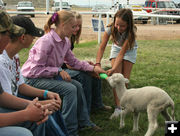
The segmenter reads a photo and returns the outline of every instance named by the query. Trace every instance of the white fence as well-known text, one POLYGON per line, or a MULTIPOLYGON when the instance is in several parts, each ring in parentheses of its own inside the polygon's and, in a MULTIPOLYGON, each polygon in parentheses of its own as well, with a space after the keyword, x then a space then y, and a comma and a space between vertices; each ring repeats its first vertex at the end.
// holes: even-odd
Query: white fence
MULTIPOLYGON (((110 15, 112 16, 116 13, 114 12, 78 12, 81 14, 88 15, 86 14, 91 14, 91 15, 95 14, 99 16, 98 33, 98 43, 102 42, 101 41, 101 25, 102 15, 106 14, 106 24, 109 24, 109 19, 110 15)), ((156 24, 159 24, 159 19, 162 18, 175 19, 180 19, 180 16, 170 15, 166 15, 150 14, 138 14, 134 13, 133 16, 138 17, 150 17, 152 21, 153 20, 156 20, 156 24)), ((10 14, 29 14, 27 15, 32 14, 51 14, 55 13, 53 11, 49 11, 49 0, 46 0, 46 11, 42 11, 28 12, 12 11, 6 11, 10 14)))

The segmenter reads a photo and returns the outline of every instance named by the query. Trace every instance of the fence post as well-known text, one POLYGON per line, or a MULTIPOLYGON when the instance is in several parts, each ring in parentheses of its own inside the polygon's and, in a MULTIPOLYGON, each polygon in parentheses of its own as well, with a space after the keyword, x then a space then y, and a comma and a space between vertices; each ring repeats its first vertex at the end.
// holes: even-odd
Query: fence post
POLYGON ((106 16, 106 27, 109 23, 109 13, 107 13, 106 16))
POLYGON ((159 17, 157 17, 157 23, 155 24, 159 25, 159 17))
POLYGON ((60 0, 59 7, 61 12, 62 8, 62 0, 60 0))
POLYGON ((103 14, 99 13, 99 17, 98 28, 98 44, 100 44, 101 40, 101 17, 102 15, 103 14))
POLYGON ((46 14, 49 14, 49 0, 46 0, 46 14))

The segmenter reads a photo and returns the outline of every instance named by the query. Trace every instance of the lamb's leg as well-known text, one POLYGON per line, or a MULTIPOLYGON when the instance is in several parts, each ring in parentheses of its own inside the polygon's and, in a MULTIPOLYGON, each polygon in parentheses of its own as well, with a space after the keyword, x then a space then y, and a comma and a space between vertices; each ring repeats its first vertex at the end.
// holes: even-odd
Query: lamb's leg
POLYGON ((167 122, 168 121, 173 121, 172 117, 169 115, 167 108, 166 109, 161 112, 161 113, 167 122))
POLYGON ((140 113, 134 112, 133 115, 134 124, 133 125, 133 131, 132 129, 133 132, 138 131, 138 125, 139 117, 140 113))
POLYGON ((128 110, 124 109, 126 110, 122 110, 122 112, 120 114, 121 118, 120 119, 120 128, 123 128, 125 126, 125 122, 124 121, 125 117, 128 112, 128 110))
POLYGON ((150 105, 147 109, 148 118, 149 124, 148 129, 145 135, 146 136, 152 136, 155 131, 157 128, 158 127, 157 118, 159 111, 155 108, 151 108, 150 105))

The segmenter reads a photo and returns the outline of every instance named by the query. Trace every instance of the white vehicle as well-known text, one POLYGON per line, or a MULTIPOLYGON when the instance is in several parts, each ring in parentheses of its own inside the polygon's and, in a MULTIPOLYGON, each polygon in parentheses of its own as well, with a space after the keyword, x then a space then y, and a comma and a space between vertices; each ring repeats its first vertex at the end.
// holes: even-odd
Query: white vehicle
POLYGON ((0 9, 3 10, 5 9, 6 3, 5 3, 1 0, 0 1, 0 9))
POLYGON ((135 22, 142 22, 143 24, 147 24, 149 17, 141 16, 135 16, 136 14, 141 15, 142 14, 143 15, 148 13, 142 9, 144 8, 140 5, 134 5, 120 4, 118 2, 109 10, 112 12, 118 12, 116 11, 123 8, 127 8, 132 10, 133 13, 133 17, 135 18, 133 18, 135 22))
POLYGON ((147 14, 147 13, 144 9, 143 11, 143 7, 140 5, 133 5, 129 7, 132 11, 133 13, 135 22, 139 22, 139 21, 143 23, 143 24, 147 24, 149 18, 147 17, 139 16, 135 16, 135 14, 147 14))
MULTIPOLYGON (((60 0, 57 0, 53 2, 52 11, 56 11, 55 12, 60 10, 60 0)), ((71 10, 71 7, 67 1, 62 1, 62 9, 65 10, 71 10)))
MULTIPOLYGON (((92 12, 108 12, 109 11, 109 7, 108 7, 105 5, 96 5, 92 8, 92 12)), ((93 14, 93 17, 98 16, 98 14, 93 14)), ((106 14, 102 14, 102 17, 106 17, 106 14)))
MULTIPOLYGON (((30 12, 34 12, 35 9, 32 2, 28 1, 20 1, 19 3, 18 1, 17 7, 17 11, 23 11, 28 12, 26 11, 30 12)), ((35 17, 35 14, 28 14, 32 17, 35 17)))

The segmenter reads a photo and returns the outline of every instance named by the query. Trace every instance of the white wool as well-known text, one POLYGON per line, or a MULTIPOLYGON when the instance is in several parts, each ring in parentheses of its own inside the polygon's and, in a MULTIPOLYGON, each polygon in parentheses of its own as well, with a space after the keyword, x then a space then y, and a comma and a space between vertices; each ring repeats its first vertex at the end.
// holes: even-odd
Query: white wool
POLYGON ((128 79, 124 78, 123 74, 118 73, 116 73, 107 79, 109 83, 112 87, 116 89, 117 95, 119 99, 121 107, 124 109, 121 113, 120 128, 124 127, 125 126, 124 119, 125 115, 129 112, 133 112, 134 114, 134 122, 133 131, 138 131, 138 126, 139 112, 142 111, 147 111, 148 116, 149 126, 145 136, 152 136, 154 132, 158 126, 157 121, 157 117, 159 113, 162 113, 166 120, 173 120, 174 118, 174 103, 170 96, 163 90, 157 87, 152 86, 148 86, 140 88, 138 88, 126 89, 125 84, 126 83, 128 83, 128 79), (167 109, 170 105, 172 108, 172 113, 173 118, 169 115, 167 109))

